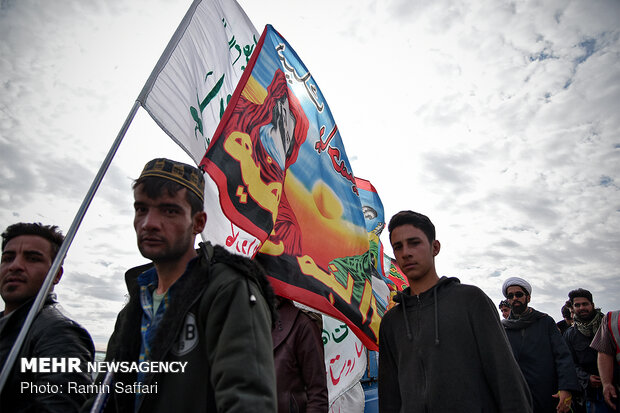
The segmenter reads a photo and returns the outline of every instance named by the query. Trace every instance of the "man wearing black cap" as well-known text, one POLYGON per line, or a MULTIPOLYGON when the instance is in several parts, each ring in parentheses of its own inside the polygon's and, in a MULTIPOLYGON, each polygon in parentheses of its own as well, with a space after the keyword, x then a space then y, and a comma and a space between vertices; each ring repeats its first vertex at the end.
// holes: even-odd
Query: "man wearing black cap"
POLYGON ((144 371, 116 373, 105 411, 167 412, 175 411, 276 412, 276 388, 271 335, 273 304, 273 293, 260 268, 248 259, 227 253, 222 247, 201 243, 198 251, 194 249, 195 236, 203 231, 207 218, 203 209, 204 177, 196 167, 166 159, 155 159, 147 163, 141 175, 134 183, 134 226, 140 253, 153 262, 127 271, 125 276, 130 300, 119 314, 106 356, 107 361, 150 362, 176 363, 177 372, 144 371))
POLYGON ((528 306, 531 296, 532 286, 525 280, 518 277, 511 277, 504 282, 502 292, 509 302, 511 307, 511 313, 508 319, 502 321, 516 360, 524 375, 533 397, 535 413, 568 412, 571 408, 571 392, 579 392, 579 385, 570 352, 555 323, 551 317, 528 306))

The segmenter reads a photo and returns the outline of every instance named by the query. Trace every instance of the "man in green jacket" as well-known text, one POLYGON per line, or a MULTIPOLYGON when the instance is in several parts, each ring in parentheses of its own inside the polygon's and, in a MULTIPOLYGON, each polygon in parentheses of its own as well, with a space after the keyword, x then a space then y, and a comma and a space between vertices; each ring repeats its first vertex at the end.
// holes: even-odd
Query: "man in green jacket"
POLYGON ((250 260, 227 252, 221 247, 202 243, 198 251, 194 249, 195 238, 204 228, 207 218, 203 208, 204 180, 202 173, 193 166, 161 158, 147 163, 140 177, 134 183, 134 226, 140 253, 153 262, 130 270, 125 275, 130 300, 119 314, 106 356, 108 362, 130 362, 122 372, 116 373, 107 388, 100 373, 101 391, 109 396, 104 411, 168 412, 172 411, 235 412, 276 412, 276 388, 271 335, 273 304, 273 293, 261 270, 250 260), (141 366, 135 372, 132 366, 141 366))

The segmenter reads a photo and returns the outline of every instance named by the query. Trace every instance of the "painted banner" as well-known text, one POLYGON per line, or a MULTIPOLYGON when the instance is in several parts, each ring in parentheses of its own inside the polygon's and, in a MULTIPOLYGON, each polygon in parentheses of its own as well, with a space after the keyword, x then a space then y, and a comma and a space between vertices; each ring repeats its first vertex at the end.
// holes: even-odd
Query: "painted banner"
POLYGON ((386 307, 378 304, 373 294, 371 275, 374 267, 358 190, 337 126, 318 86, 294 50, 269 24, 262 35, 206 153, 200 165, 208 176, 205 193, 208 220, 203 237, 239 253, 256 258, 266 270, 276 293, 346 322, 348 326, 369 348, 376 349, 379 324, 386 307))
POLYGON ((369 240, 370 250, 374 267, 372 282, 373 292, 379 306, 389 309, 394 305, 393 298, 397 291, 401 291, 409 285, 406 277, 398 267, 395 260, 384 253, 383 244, 379 237, 385 227, 385 219, 383 207, 381 200, 375 188, 369 181, 356 177, 356 183, 359 191, 362 208, 364 214, 369 240))
POLYGON ((323 323, 322 338, 325 354, 325 364, 327 376, 327 384, 329 399, 330 411, 362 412, 364 405, 364 394, 362 390, 360 401, 359 392, 351 391, 359 382, 366 370, 367 360, 367 351, 362 343, 343 322, 327 316, 323 316, 323 323))
POLYGON ((194 159, 197 164, 201 161, 218 124, 258 41, 258 33, 245 13, 235 0, 195 0, 177 29, 137 99, 159 126, 194 159))

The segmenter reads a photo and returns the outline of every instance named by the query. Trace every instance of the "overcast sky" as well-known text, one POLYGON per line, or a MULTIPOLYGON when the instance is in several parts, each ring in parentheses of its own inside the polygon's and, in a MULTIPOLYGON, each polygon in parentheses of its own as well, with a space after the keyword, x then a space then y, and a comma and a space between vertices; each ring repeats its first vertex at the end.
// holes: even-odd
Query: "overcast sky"
MULTIPOLYGON (((593 292, 595 304, 606 311, 620 308, 620 8, 619 0, 501 2, 494 0, 411 1, 239 0, 259 33, 268 22, 285 37, 307 66, 323 92, 338 125, 355 175, 370 180, 380 193, 387 218, 405 208, 428 214, 435 224, 442 249, 436 260, 438 272, 481 287, 495 302, 500 302, 502 282, 511 275, 523 276, 533 285, 532 306, 560 320, 560 309, 571 289, 582 287, 593 292)), ((192 1, 188 0, 0 0, 0 228, 21 220, 58 224, 66 233, 100 165, 154 65, 192 1)), ((127 268, 146 262, 136 250, 130 185, 150 158, 164 156, 187 162, 191 159, 171 141, 141 108, 89 210, 65 261, 65 275, 56 290, 64 307, 89 330, 98 344, 106 344, 126 292, 123 275, 127 268)))

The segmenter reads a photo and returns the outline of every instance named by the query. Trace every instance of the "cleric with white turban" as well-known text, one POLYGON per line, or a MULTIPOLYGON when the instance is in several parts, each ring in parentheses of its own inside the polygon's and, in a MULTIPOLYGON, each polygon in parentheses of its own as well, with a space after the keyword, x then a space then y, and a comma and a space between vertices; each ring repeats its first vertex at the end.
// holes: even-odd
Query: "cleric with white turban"
POLYGON ((507 289, 512 286, 517 286, 521 287, 526 291, 527 295, 531 295, 532 288, 530 284, 525 280, 521 278, 517 277, 509 277, 504 283, 502 289, 503 294, 507 299, 507 289))

